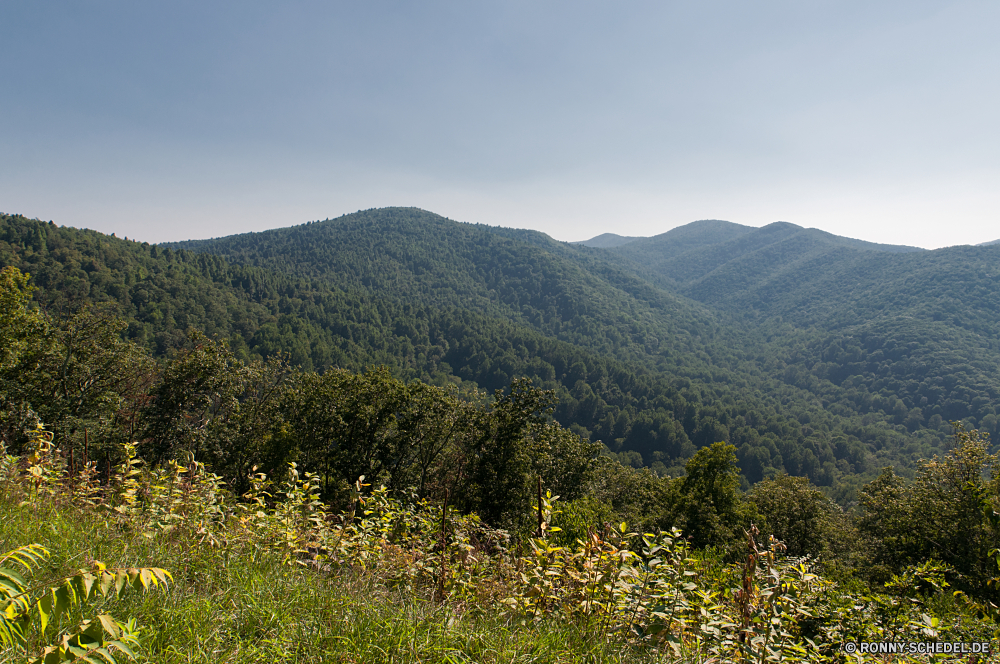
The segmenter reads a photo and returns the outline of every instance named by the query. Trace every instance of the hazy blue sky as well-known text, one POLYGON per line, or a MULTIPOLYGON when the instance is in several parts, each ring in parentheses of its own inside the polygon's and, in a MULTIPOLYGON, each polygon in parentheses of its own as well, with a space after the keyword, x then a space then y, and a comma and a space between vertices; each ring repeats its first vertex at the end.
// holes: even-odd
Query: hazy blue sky
POLYGON ((88 1, 4 0, 0 5, 0 210, 152 241, 200 238, 295 224, 372 207, 412 204, 461 221, 534 228, 563 240, 580 240, 607 231, 650 236, 696 219, 719 218, 756 226, 782 220, 867 240, 933 247, 1000 239, 1000 2, 901 1, 676 2, 416 2, 88 1))

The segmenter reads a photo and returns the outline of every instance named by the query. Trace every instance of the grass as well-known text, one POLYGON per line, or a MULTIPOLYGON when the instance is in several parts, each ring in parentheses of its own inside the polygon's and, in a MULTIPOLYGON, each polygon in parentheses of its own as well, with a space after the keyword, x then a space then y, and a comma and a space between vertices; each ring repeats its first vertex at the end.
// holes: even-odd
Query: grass
MULTIPOLYGON (((553 621, 525 625, 498 618, 488 607, 472 609, 437 603, 418 592, 388 589, 362 577, 336 577, 320 571, 283 565, 278 557, 247 548, 212 547, 168 537, 150 539, 102 518, 100 514, 67 506, 0 503, 0 552, 37 541, 53 553, 45 576, 54 580, 98 559, 113 567, 156 566, 171 571, 175 582, 168 592, 155 591, 91 609, 138 620, 145 655, 152 661, 168 664, 277 662, 416 663, 631 663, 659 661, 653 654, 606 641, 586 626, 553 621)), ((0 651, 0 661, 16 661, 17 653, 0 651)))
MULTIPOLYGON (((641 554, 625 547, 639 538, 606 526, 572 547, 559 547, 542 535, 504 549, 474 516, 450 514, 446 531, 438 506, 399 502, 380 489, 362 497, 360 479, 356 487, 359 508, 334 516, 317 500, 314 477, 294 475, 277 489, 260 477, 239 503, 199 464, 148 471, 130 456, 108 486, 98 487, 89 471, 69 480, 56 459, 41 447, 26 467, 11 457, 0 459, 0 552, 35 543, 51 552, 44 569, 36 569, 30 597, 100 560, 112 568, 158 567, 173 574, 169 591, 127 592, 120 601, 73 609, 62 624, 72 626, 101 612, 137 621, 146 660, 165 663, 319 662, 536 663, 773 662, 882 661, 879 655, 847 656, 840 646, 849 641, 985 641, 1000 635, 996 608, 943 588, 922 594, 904 579, 896 594, 844 587, 814 574, 803 560, 785 557, 780 542, 758 547, 753 526, 747 534, 748 562, 727 566, 690 549, 677 532, 643 536, 641 554), (440 582, 450 596, 443 602, 433 601, 440 582), (679 657, 657 653, 655 646, 672 649, 679 657), (93 497, 102 507, 87 506, 93 497)), ((43 640, 36 629, 28 634, 29 654, 54 640, 51 626, 43 640)), ((24 653, 0 650, 0 662, 24 661, 24 653)), ((928 563, 911 577, 948 571, 928 563)), ((922 662, 939 657, 915 656, 895 661, 922 662)), ((28 614, 42 620, 42 604, 28 614)))

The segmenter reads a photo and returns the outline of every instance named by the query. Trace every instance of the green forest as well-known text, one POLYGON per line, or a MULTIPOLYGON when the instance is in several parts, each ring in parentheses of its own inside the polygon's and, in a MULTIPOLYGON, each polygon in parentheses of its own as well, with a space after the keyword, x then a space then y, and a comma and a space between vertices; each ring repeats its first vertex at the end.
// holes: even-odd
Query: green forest
POLYGON ((195 650, 221 647, 230 661, 775 661, 848 661, 840 643, 879 640, 986 642, 996 638, 1000 539, 1000 471, 990 438, 997 431, 1000 245, 932 250, 862 243, 783 223, 756 229, 712 220, 605 248, 561 243, 537 232, 460 223, 414 208, 386 208, 267 232, 157 246, 15 215, 0 215, 0 482, 4 498, 0 574, 14 574, 0 598, 0 646, 58 661, 102 648, 146 648, 152 661, 188 661, 195 650), (222 584, 247 602, 248 585, 276 575, 293 596, 329 586, 337 600, 295 606, 296 617, 261 626, 259 617, 227 617, 197 586, 222 584), (365 598, 368 617, 390 631, 413 610, 411 636, 445 655, 370 639, 369 657, 352 660, 342 634, 323 626, 365 598), (97 593, 152 632, 115 618, 86 622, 92 584, 104 578, 117 590, 97 593), (56 599, 29 601, 27 574, 47 572, 56 599), (115 562, 106 568, 75 571, 80 546, 115 562), (187 634, 171 634, 163 621, 184 614, 192 622, 187 634), (67 623, 56 646, 46 617, 50 611, 67 623), (220 620, 236 625, 226 634, 204 626, 220 620), (539 656, 516 660, 509 643, 539 656))

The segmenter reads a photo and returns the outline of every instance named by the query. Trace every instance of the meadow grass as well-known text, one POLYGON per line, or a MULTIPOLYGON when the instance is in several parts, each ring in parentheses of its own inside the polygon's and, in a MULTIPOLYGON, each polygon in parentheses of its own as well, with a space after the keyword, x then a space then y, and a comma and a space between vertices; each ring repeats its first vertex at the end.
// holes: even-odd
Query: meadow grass
MULTIPOLYGON (((283 564, 279 556, 247 547, 209 546, 166 536, 148 538, 97 512, 64 505, 1 503, 0 508, 0 552, 29 543, 43 544, 52 554, 45 578, 56 579, 99 560, 113 567, 154 566, 169 570, 175 579, 169 590, 129 596, 109 604, 92 606, 87 613, 107 612, 121 619, 135 618, 141 629, 142 649, 148 660, 168 664, 277 662, 414 663, 634 663, 660 661, 654 654, 606 640, 595 626, 550 620, 524 625, 502 617, 495 607, 441 604, 420 591, 387 589, 368 576, 335 576, 327 572, 283 564)), ((19 661, 18 652, 0 652, 0 661, 19 661)))
MULTIPOLYGON (((895 641, 981 642, 997 638, 996 608, 947 590, 942 570, 928 562, 882 593, 839 585, 814 573, 808 560, 783 556, 784 546, 772 537, 767 547, 758 546, 753 525, 746 533, 747 561, 730 565, 689 547, 678 532, 640 535, 606 525, 571 547, 559 546, 543 534, 510 543, 508 536, 485 526, 473 515, 449 514, 429 502, 403 503, 381 488, 363 495, 359 479, 351 508, 335 515, 318 498, 316 477, 294 473, 278 488, 259 476, 238 501, 200 464, 143 470, 127 445, 127 458, 109 484, 98 484, 91 470, 67 477, 57 457, 41 448, 27 468, 11 456, 0 460, 0 553, 31 544, 46 548, 49 557, 35 559, 30 591, 31 607, 18 614, 1 603, 8 616, 32 618, 26 631, 27 651, 0 650, 0 663, 22 661, 58 640, 59 624, 41 634, 52 588, 69 577, 127 581, 126 594, 95 595, 90 605, 71 604, 60 625, 77 630, 100 612, 136 622, 146 661, 171 663, 316 662, 540 663, 767 662, 883 662, 879 655, 848 656, 841 646, 846 642, 895 641), (172 576, 168 587, 142 591, 140 568, 150 568, 163 579, 161 568, 172 576), (917 581, 936 576, 939 587, 920 594, 917 581)), ((892 661, 925 662, 941 658, 916 654, 892 661)), ((9 586, 0 586, 0 599, 13 597, 9 586)))

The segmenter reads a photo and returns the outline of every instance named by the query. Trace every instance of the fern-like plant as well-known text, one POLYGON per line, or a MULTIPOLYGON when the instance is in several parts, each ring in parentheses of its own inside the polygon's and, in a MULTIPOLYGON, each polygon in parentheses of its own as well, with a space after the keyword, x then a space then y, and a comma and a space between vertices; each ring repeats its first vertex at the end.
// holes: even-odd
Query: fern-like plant
POLYGON ((30 544, 10 551, 0 557, 0 647, 24 649, 27 661, 37 664, 53 664, 65 661, 116 664, 115 655, 123 655, 134 660, 132 648, 138 643, 134 621, 123 622, 104 614, 59 628, 61 617, 73 608, 80 608, 99 597, 116 598, 129 590, 141 592, 167 584, 172 578, 168 571, 158 568, 130 568, 110 569, 96 560, 91 568, 57 580, 36 584, 31 581, 33 575, 50 555, 48 550, 37 544, 30 544), (28 653, 29 637, 35 632, 45 645, 38 656, 32 658, 28 653))

